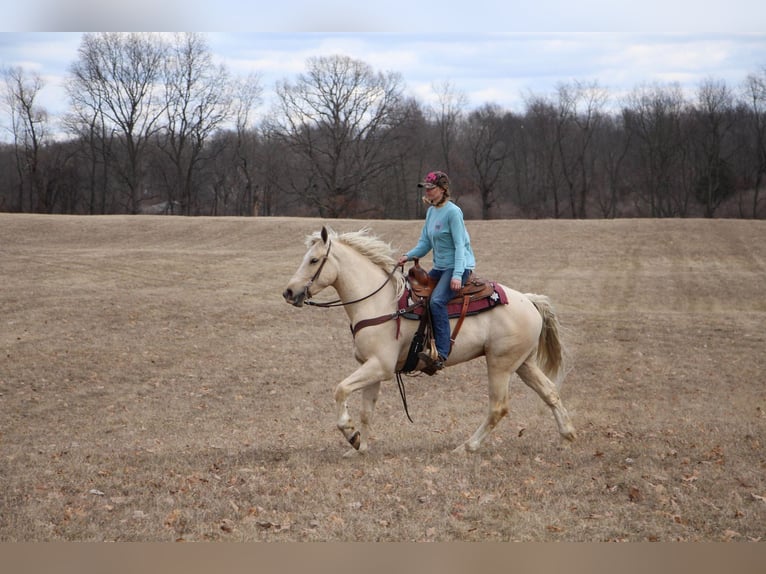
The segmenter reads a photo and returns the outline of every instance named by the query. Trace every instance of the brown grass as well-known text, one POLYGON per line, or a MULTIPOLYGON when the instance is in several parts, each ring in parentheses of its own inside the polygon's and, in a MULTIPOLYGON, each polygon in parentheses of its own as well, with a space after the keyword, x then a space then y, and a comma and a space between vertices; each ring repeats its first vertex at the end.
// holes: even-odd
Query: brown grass
MULTIPOLYGON (((333 386, 355 368, 345 313, 341 310, 297 309, 283 303, 280 293, 303 255, 303 238, 322 222, 305 219, 193 219, 150 217, 52 217, 5 214, 0 223, 0 541, 106 541, 239 540, 288 541, 746 541, 766 538, 766 296, 766 223, 747 221, 656 220, 468 222, 482 272, 520 290, 550 295, 565 327, 572 365, 561 391, 580 435, 572 447, 560 442, 551 413, 515 376, 511 381, 511 412, 477 455, 456 456, 450 451, 477 427, 486 407, 485 373, 481 360, 432 376, 406 380, 413 425, 406 421, 394 383, 384 386, 369 457, 344 460, 345 444, 334 426, 333 386)), ((401 249, 415 244, 420 222, 380 221, 332 221, 339 232, 368 226, 401 249)))

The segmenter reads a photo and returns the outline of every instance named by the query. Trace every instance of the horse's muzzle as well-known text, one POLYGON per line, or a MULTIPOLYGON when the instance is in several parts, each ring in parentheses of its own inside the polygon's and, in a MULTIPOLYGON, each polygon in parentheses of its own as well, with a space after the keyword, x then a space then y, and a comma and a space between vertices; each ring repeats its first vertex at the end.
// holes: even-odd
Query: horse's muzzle
POLYGON ((287 303, 291 304, 297 307, 302 307, 306 298, 306 294, 305 290, 298 293, 294 293, 292 289, 288 288, 283 292, 283 296, 287 303))

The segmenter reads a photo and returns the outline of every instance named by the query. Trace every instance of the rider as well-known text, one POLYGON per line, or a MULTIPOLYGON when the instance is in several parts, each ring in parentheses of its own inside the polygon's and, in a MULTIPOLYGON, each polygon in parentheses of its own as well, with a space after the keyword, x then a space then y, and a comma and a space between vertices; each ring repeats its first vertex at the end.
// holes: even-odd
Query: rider
POLYGON ((435 370, 443 369, 450 351, 450 327, 447 306, 447 302, 460 290, 475 267, 475 259, 464 222, 462 210, 450 200, 450 182, 447 174, 441 171, 431 171, 418 186, 425 189, 424 202, 429 205, 419 241, 415 247, 400 257, 398 264, 402 265, 409 260, 422 257, 433 249, 433 268, 428 274, 438 281, 430 296, 430 309, 435 340, 438 356, 436 360, 426 353, 419 353, 419 358, 426 363, 426 367, 435 370))

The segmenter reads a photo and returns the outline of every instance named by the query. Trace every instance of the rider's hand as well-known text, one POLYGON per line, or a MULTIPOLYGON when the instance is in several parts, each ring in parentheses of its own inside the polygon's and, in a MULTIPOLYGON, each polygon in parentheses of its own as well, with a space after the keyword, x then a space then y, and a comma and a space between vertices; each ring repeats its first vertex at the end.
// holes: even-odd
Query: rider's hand
POLYGON ((456 292, 460 290, 462 287, 462 283, 460 279, 456 278, 452 278, 450 282, 450 286, 451 290, 456 292))
POLYGON ((410 259, 406 256, 408 255, 403 255, 399 258, 398 263, 399 264, 397 265, 402 266, 410 259))

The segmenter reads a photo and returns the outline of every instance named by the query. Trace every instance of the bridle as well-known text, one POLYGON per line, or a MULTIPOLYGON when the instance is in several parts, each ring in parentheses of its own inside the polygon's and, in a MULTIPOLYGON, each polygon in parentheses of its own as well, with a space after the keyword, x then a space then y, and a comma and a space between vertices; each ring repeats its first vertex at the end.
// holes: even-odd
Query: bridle
POLYGON ((302 292, 304 297, 304 303, 311 305, 318 305, 310 301, 310 296, 309 289, 317 279, 322 271, 329 257, 330 252, 332 244, 332 242, 328 240, 327 249, 325 253, 317 270, 309 280, 304 287, 302 292))
POLYGON ((367 295, 352 301, 342 302, 339 298, 333 301, 323 302, 315 302, 310 300, 309 289, 318 278, 329 257, 330 252, 332 245, 332 241, 328 239, 327 250, 323 256, 318 268, 314 274, 309 280, 303 290, 304 296, 304 304, 317 307, 324 308, 338 307, 350 305, 361 302, 372 297, 382 290, 391 280, 395 273, 397 268, 401 266, 396 264, 384 281, 376 290, 367 295))

